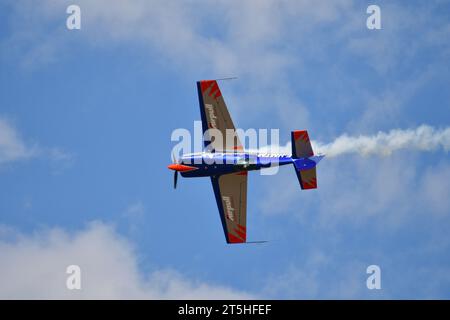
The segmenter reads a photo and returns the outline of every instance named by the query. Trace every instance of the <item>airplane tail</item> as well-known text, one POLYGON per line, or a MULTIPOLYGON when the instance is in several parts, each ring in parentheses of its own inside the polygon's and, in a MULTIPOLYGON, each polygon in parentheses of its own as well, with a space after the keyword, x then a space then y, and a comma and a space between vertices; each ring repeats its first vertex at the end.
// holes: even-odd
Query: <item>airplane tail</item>
POLYGON ((319 161, 325 156, 321 155, 315 156, 314 154, 308 134, 306 130, 291 131, 292 155, 294 167, 301 187, 301 189, 317 189, 317 181, 316 166, 319 161))

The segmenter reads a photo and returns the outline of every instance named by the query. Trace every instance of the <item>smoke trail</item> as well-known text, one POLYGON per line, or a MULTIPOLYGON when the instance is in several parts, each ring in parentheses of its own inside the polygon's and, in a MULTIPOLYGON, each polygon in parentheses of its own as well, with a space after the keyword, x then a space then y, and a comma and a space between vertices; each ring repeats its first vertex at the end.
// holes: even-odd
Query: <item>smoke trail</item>
MULTIPOLYGON (((324 154, 328 157, 334 157, 347 154, 357 154, 363 156, 375 155, 380 156, 389 156, 392 152, 403 149, 422 151, 434 151, 441 148, 446 152, 450 150, 450 127, 442 129, 436 129, 427 125, 422 125, 414 129, 408 129, 404 130, 398 129, 394 129, 387 132, 379 132, 375 135, 369 136, 364 135, 356 136, 351 136, 344 134, 340 136, 330 143, 324 143, 317 141, 311 141, 315 154, 324 154)), ((275 153, 291 154, 291 142, 288 142, 285 146, 273 145, 266 146, 259 149, 260 152, 275 153)))
POLYGON ((364 156, 372 155, 385 156, 390 155, 392 152, 403 149, 422 151, 434 151, 441 148, 446 151, 450 151, 450 127, 443 129, 436 129, 427 125, 422 125, 414 129, 403 130, 399 129, 394 129, 388 132, 379 132, 375 135, 371 136, 366 136, 362 135, 355 137, 350 136, 346 134, 340 136, 330 143, 326 144, 319 142, 313 142, 313 147, 316 153, 320 154, 325 154, 329 157, 333 157, 345 154, 358 154, 364 156))

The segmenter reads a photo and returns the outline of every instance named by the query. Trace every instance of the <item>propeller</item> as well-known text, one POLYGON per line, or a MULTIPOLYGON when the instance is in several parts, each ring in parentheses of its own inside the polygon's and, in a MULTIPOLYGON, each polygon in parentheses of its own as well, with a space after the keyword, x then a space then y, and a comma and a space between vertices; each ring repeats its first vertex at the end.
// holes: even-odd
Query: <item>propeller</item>
POLYGON ((178 172, 179 171, 174 171, 174 188, 175 190, 177 186, 178 172))
MULTIPOLYGON (((174 182, 174 189, 176 189, 177 185, 178 175, 178 171, 174 171, 174 178, 173 176, 174 182)), ((174 153, 172 151, 172 162, 176 164, 180 163, 179 162, 178 158, 177 160, 174 153)))

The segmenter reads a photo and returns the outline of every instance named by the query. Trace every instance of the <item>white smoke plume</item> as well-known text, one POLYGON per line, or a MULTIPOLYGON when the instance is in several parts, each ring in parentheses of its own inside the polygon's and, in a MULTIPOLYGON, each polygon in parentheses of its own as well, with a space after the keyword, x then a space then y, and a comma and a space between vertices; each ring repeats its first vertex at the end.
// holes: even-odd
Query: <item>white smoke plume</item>
POLYGON ((398 129, 394 129, 387 132, 379 132, 375 135, 369 136, 359 135, 361 136, 350 136, 346 134, 340 136, 330 143, 326 144, 319 142, 313 142, 313 148, 317 154, 325 154, 329 157, 339 156, 345 154, 358 154, 364 156, 372 155, 387 156, 396 151, 401 149, 421 151, 435 151, 442 148, 446 152, 450 150, 450 127, 443 129, 436 129, 427 125, 422 125, 414 129, 408 129, 404 130, 398 129))
MULTIPOLYGON (((378 132, 377 134, 369 136, 367 135, 351 136, 347 134, 343 134, 330 143, 325 143, 317 141, 311 141, 315 154, 324 154, 328 157, 334 157, 347 154, 357 154, 363 156, 375 155, 378 156, 387 156, 398 150, 435 151, 442 149, 447 152, 450 150, 450 127, 439 129, 426 125, 422 125, 414 129, 393 129, 388 132, 378 132)), ((258 151, 262 152, 291 154, 291 141, 284 146, 265 146, 258 151)))

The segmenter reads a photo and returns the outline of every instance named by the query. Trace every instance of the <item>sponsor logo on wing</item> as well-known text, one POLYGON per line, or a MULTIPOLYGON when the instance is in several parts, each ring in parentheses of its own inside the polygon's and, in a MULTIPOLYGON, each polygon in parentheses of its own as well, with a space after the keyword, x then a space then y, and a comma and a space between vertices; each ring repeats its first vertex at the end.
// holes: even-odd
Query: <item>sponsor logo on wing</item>
POLYGON ((231 202, 231 198, 228 196, 222 196, 222 198, 225 204, 225 210, 226 216, 229 220, 234 221, 234 209, 231 202))
POLYGON ((215 114, 214 110, 213 105, 209 104, 205 104, 205 106, 208 112, 210 123, 210 127, 213 128, 217 128, 217 126, 216 122, 217 116, 215 114))

